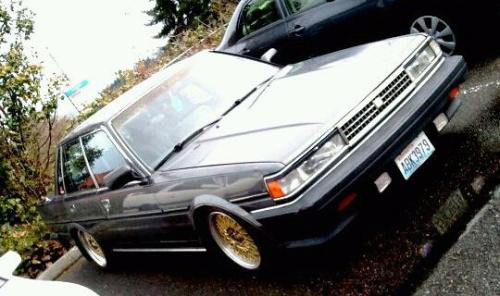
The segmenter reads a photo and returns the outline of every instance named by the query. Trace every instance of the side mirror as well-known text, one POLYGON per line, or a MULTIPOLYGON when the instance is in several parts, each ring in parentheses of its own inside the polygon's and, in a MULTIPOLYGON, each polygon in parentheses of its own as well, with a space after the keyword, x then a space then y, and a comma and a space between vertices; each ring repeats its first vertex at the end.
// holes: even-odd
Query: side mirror
POLYGON ((122 187, 128 183, 133 181, 137 181, 142 180, 142 177, 136 172, 128 165, 123 166, 119 167, 112 171, 104 177, 105 186, 109 188, 110 190, 114 190, 122 187))
POLYGON ((274 48, 271 48, 265 52, 261 57, 261 60, 268 62, 271 62, 272 58, 279 52, 274 48))
POLYGON ((56 196, 52 191, 51 193, 50 193, 46 196, 42 196, 42 202, 45 203, 51 203, 52 201, 56 196))
POLYGON ((4 276, 11 276, 21 262, 21 257, 17 252, 11 251, 7 251, 4 255, 0 257, 0 275, 4 276))

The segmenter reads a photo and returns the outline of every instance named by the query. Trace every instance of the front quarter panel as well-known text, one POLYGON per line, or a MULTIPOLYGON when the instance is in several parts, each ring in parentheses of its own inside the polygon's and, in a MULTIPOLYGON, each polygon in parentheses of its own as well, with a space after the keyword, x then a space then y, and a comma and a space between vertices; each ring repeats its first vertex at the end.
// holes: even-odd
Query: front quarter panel
POLYGON ((182 209, 187 209, 195 197, 208 194, 213 195, 229 200, 239 200, 267 194, 267 190, 264 181, 264 176, 270 173, 280 170, 284 165, 276 163, 267 163, 265 164, 242 164, 179 170, 160 173, 156 178, 158 184, 154 186, 155 196, 159 206, 162 210, 167 211, 182 209))

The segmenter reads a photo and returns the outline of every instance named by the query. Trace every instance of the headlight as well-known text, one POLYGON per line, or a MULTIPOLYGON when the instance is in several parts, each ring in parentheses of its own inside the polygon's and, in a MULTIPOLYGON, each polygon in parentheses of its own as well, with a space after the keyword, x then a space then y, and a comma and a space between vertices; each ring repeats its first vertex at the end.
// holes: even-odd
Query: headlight
POLYGON ((413 80, 418 79, 426 70, 439 55, 441 55, 441 50, 438 44, 433 40, 420 52, 419 52, 406 68, 407 72, 413 80))
POLYGON ((331 138, 320 146, 316 147, 314 152, 296 167, 283 176, 266 181, 269 192, 272 198, 281 198, 290 194, 299 188, 314 176, 325 168, 345 150, 346 144, 340 133, 335 133, 331 138))

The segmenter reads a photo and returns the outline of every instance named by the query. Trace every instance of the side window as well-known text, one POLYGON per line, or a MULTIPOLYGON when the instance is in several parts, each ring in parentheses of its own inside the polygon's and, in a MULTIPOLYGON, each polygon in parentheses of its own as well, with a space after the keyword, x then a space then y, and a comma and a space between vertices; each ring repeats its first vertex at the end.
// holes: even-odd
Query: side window
POLYGON ((81 147, 79 140, 80 139, 76 139, 68 143, 63 146, 63 164, 64 184, 66 189, 66 193, 69 194, 74 192, 83 191, 95 188, 95 185, 89 173, 81 147))
POLYGON ((104 187, 104 177, 110 173, 113 170, 126 164, 126 163, 123 157, 108 137, 104 131, 98 131, 82 137, 82 141, 84 146, 86 156, 91 170, 99 187, 104 187))
POLYGON ((324 4, 325 3, 329 1, 325 0, 285 0, 287 6, 291 13, 295 13, 303 11, 318 5, 324 4))
POLYGON ((243 8, 241 16, 240 25, 240 36, 245 36, 262 28, 272 23, 277 21, 281 18, 277 9, 276 5, 275 0, 252 0, 243 8))

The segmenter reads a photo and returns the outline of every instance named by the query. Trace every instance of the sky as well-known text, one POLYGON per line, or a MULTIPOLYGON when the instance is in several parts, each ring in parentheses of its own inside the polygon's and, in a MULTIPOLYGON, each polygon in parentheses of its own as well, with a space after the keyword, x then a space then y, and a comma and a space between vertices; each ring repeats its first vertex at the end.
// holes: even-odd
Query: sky
MULTIPOLYGON (((121 69, 131 68, 139 59, 153 55, 159 47, 166 45, 166 40, 153 38, 160 30, 160 26, 145 26, 151 18, 143 13, 154 5, 154 1, 142 0, 24 0, 23 5, 35 13, 35 31, 29 45, 37 52, 38 58, 43 64, 47 75, 65 73, 70 80, 69 85, 74 85, 83 80, 88 80, 89 84, 72 100, 80 107, 97 96, 99 91, 113 82, 116 72, 121 69)), ((60 103, 59 115, 70 115, 76 112, 68 100, 60 103)))

